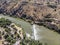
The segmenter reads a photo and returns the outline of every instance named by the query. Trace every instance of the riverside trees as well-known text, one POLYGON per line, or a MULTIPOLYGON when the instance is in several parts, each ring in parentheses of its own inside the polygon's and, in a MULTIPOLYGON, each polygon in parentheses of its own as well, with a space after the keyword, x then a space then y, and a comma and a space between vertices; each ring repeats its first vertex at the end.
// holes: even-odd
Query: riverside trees
POLYGON ((11 24, 11 21, 7 20, 9 19, 1 18, 0 21, 0 27, 6 27, 6 26, 11 24))

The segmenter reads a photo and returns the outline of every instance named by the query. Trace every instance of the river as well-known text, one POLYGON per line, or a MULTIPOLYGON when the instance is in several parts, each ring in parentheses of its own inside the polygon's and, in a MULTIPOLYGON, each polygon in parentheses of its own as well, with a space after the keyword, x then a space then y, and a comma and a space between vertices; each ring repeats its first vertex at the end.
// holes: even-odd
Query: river
MULTIPOLYGON (((42 36, 37 34, 39 33, 38 32, 39 28, 37 28, 37 27, 34 23, 32 26, 32 31, 33 31, 32 35, 34 35, 32 37, 36 40, 38 40, 42 38, 42 36)), ((41 33, 41 30, 40 31, 41 33)))
POLYGON ((17 24, 21 26, 27 34, 28 36, 32 36, 35 40, 38 40, 44 43, 47 43, 49 45, 60 45, 60 34, 57 33, 49 29, 42 26, 39 26, 35 24, 32 25, 25 21, 21 19, 11 17, 2 15, 1 13, 0 16, 1 17, 8 19, 17 24))

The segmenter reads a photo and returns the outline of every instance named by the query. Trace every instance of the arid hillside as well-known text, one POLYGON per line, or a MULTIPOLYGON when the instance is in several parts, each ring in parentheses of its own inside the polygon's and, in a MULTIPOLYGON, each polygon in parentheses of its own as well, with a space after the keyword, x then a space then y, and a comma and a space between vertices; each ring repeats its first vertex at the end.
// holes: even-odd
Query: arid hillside
POLYGON ((28 19, 28 21, 31 20, 35 23, 41 25, 45 25, 43 26, 47 27, 51 29, 54 29, 55 31, 60 32, 60 0, 52 0, 54 1, 50 0, 16 0, 18 1, 14 0, 8 0, 10 1, 4 0, 6 1, 3 0, 1 1, 0 2, 0 13, 5 14, 7 14, 11 16, 16 16, 20 18, 28 19), (43 3, 40 3, 41 2, 43 3))

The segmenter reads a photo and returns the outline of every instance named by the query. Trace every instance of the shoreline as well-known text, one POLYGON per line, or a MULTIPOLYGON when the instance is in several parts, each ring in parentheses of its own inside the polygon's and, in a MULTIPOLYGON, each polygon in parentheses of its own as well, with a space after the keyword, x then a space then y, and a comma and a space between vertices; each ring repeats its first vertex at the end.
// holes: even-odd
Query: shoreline
POLYGON ((47 22, 45 22, 33 21, 29 19, 25 19, 14 16, 6 15, 2 14, 5 16, 7 16, 19 19, 20 21, 20 19, 27 22, 28 23, 32 25, 35 24, 40 26, 44 26, 46 28, 51 29, 51 30, 56 32, 60 34, 60 29, 58 29, 58 28, 55 24, 51 24, 50 22, 45 23, 47 22))

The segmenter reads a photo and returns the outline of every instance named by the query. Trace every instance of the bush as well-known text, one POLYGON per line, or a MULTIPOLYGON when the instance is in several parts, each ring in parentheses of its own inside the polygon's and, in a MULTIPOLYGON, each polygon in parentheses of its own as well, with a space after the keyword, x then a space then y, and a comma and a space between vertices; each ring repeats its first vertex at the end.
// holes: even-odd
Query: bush
POLYGON ((8 33, 10 33, 11 30, 9 28, 5 28, 5 31, 8 33))
POLYGON ((3 37, 6 39, 10 36, 7 34, 3 37))
POLYGON ((6 40, 6 41, 11 42, 12 38, 10 35, 6 40))
POLYGON ((53 8, 57 8, 57 6, 55 5, 49 5, 51 4, 47 5, 49 7, 55 9, 53 8))
POLYGON ((13 44, 17 41, 13 39, 12 41, 11 39, 11 43, 13 43, 13 44))
POLYGON ((1 18, 0 21, 0 26, 5 28, 6 26, 11 24, 11 21, 7 20, 9 19, 1 18))

